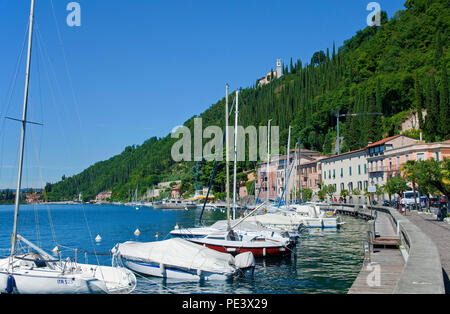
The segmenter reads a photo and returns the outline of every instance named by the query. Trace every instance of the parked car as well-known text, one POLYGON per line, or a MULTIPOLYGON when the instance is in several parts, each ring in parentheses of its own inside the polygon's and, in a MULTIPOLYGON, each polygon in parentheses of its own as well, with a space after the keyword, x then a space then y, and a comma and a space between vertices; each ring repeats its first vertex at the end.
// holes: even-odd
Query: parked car
POLYGON ((433 197, 429 199, 430 206, 435 206, 435 204, 437 204, 438 199, 435 197, 433 197))
POLYGON ((383 202, 383 206, 388 207, 392 205, 389 201, 390 200, 384 200, 383 202))

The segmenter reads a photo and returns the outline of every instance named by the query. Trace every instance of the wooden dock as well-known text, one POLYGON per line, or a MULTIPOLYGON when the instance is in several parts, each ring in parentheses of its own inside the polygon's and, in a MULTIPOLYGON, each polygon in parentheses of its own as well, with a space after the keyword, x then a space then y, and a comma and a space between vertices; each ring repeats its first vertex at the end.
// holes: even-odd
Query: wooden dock
POLYGON ((368 242, 363 268, 350 289, 348 294, 392 294, 401 276, 405 265, 405 261, 399 248, 401 238, 397 235, 397 231, 389 215, 379 211, 375 215, 374 231, 368 242))
POLYGON ((401 275, 405 264, 400 250, 392 249, 375 249, 373 253, 371 253, 371 262, 366 261, 361 271, 347 294, 392 294, 401 275))

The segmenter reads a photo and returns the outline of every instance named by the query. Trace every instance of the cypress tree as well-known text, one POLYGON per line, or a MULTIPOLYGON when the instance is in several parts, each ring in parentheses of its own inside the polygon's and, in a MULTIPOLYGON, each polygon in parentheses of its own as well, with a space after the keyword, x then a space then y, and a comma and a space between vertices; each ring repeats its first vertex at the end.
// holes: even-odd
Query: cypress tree
POLYGON ((439 107, 437 101, 437 92, 435 83, 434 74, 430 75, 427 90, 426 104, 427 108, 427 113, 425 125, 426 130, 425 130, 428 141, 435 141, 437 137, 437 132, 436 128, 440 125, 439 120, 440 122, 439 115, 439 107))
POLYGON ((440 64, 443 53, 443 48, 442 46, 441 35, 439 31, 436 36, 435 51, 434 60, 434 64, 437 68, 440 64))
POLYGON ((422 113, 424 107, 422 93, 420 89, 420 85, 417 72, 415 72, 415 77, 414 75, 415 82, 414 87, 415 85, 415 96, 414 111, 416 111, 418 116, 419 128, 423 130, 424 126, 423 114, 422 113))

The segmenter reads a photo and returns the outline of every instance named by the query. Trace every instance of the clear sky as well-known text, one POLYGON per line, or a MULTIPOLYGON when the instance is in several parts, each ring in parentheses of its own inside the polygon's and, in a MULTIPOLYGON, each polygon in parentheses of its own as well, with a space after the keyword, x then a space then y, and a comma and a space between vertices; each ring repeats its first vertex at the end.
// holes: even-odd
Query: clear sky
MULTIPOLYGON (((65 8, 70 1, 61 0, 36 0, 36 22, 32 63, 29 120, 44 123, 43 127, 30 125, 27 137, 24 180, 23 186, 39 187, 48 182, 57 182, 64 173, 67 177, 77 173, 98 161, 105 160, 123 151, 126 146, 135 144, 139 145, 152 136, 162 137, 194 115, 199 114, 223 97, 227 82, 232 90, 253 85, 257 79, 275 67, 276 59, 280 58, 287 64, 291 58, 308 63, 314 51, 331 49, 333 42, 339 47, 359 30, 366 27, 368 1, 354 0, 337 1, 333 0, 310 1, 296 0, 187 0, 183 1, 167 0, 79 0, 81 11, 81 26, 69 27, 66 22, 69 12, 65 8)), ((0 0, 0 189, 14 186, 18 155, 19 124, 3 118, 6 116, 20 118, 22 109, 26 50, 21 54, 26 33, 30 0, 0 0), (14 75, 18 59, 19 63, 16 81, 14 75)), ((378 2, 390 19, 396 11, 403 9, 404 0, 384 0, 378 2)))

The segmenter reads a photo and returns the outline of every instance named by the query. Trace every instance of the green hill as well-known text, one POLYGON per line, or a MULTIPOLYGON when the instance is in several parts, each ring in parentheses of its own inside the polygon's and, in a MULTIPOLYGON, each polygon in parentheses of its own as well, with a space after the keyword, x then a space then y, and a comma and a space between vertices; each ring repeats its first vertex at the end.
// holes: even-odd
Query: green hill
MULTIPOLYGON (((286 145, 289 125, 293 127, 292 139, 302 139, 303 148, 321 151, 325 154, 333 153, 336 140, 336 113, 382 112, 384 117, 360 117, 341 120, 341 134, 344 138, 342 152, 363 147, 369 142, 400 133, 401 119, 413 112, 419 112, 420 126, 427 141, 448 139, 450 135, 450 123, 448 81, 450 13, 448 0, 408 0, 405 4, 405 10, 399 11, 390 19, 383 13, 381 27, 368 27, 358 32, 341 47, 316 52, 308 63, 298 61, 283 65, 283 77, 261 87, 253 86, 242 90, 240 97, 240 125, 267 125, 268 119, 273 119, 272 124, 280 126, 280 145, 286 145), (426 109, 427 117, 422 117, 421 112, 426 109)), ((127 147, 124 152, 106 161, 97 163, 79 174, 54 184, 47 184, 46 189, 49 200, 73 199, 81 191, 85 199, 91 199, 100 191, 113 190, 113 200, 127 200, 130 190, 134 191, 138 185, 140 195, 159 181, 182 180, 182 191, 192 191, 196 183, 207 184, 212 170, 212 163, 174 163, 170 154, 174 140, 169 136, 160 139, 152 138, 141 145, 127 147)), ((203 127, 210 125, 223 126, 224 106, 226 100, 222 99, 200 115, 203 120, 203 127)), ((224 191, 223 163, 219 163, 218 173, 213 190, 218 194, 224 191)), ((256 162, 239 163, 239 171, 254 169, 256 162)), ((184 124, 193 129, 193 117, 184 124)))

